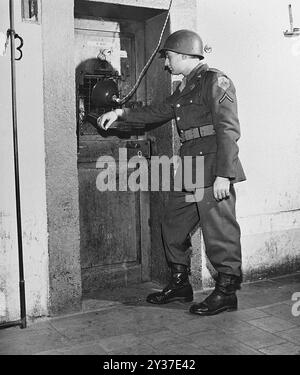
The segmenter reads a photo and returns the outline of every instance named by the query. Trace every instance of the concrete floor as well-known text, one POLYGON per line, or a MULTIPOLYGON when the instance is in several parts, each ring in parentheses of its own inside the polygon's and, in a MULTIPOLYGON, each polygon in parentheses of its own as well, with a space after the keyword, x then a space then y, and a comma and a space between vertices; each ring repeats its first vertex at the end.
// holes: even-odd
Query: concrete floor
MULTIPOLYGON (((233 355, 300 355, 300 317, 293 316, 292 311, 292 295, 300 290, 300 273, 292 275, 245 284, 239 292, 239 310, 210 317, 199 317, 188 313, 189 304, 176 302, 163 306, 150 305, 145 302, 145 296, 151 291, 159 289, 158 285, 147 283, 134 287, 90 294, 83 300, 83 312, 61 317, 40 319, 28 323, 28 328, 13 327, 0 330, 0 355, 115 355, 119 354, 124 355, 233 355)), ((209 292, 195 292, 195 301, 201 301, 209 292)), ((300 306, 296 310, 300 312, 300 306)))

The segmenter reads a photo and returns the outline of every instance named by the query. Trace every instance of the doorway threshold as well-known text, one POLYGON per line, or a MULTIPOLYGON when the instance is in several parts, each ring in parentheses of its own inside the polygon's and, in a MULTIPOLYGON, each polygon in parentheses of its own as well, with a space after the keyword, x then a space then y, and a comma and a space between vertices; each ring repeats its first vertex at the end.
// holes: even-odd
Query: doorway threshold
POLYGON ((161 290, 161 286, 157 283, 151 282, 147 282, 143 283, 134 284, 124 287, 117 287, 110 289, 101 289, 87 293, 83 295, 82 304, 82 308, 83 312, 101 310, 106 309, 120 305, 135 306, 143 306, 147 304, 146 300, 146 296, 151 293, 161 290))

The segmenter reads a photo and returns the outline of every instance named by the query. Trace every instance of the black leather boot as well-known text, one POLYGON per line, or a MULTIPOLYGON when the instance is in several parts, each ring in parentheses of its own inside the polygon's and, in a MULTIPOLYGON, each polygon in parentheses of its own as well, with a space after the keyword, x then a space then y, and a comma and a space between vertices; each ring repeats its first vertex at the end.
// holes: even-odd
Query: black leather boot
POLYGON ((177 264, 171 264, 171 270, 172 274, 170 283, 160 292, 153 293, 147 296, 147 302, 154 304, 165 304, 170 302, 177 301, 189 302, 193 301, 193 290, 188 278, 188 269, 185 265, 177 264))
POLYGON ((216 281, 215 288, 211 294, 203 301, 197 304, 193 304, 190 309, 190 313, 205 316, 215 315, 224 311, 232 311, 237 310, 238 304, 236 293, 236 289, 240 289, 241 277, 237 277, 237 276, 219 273, 216 281))

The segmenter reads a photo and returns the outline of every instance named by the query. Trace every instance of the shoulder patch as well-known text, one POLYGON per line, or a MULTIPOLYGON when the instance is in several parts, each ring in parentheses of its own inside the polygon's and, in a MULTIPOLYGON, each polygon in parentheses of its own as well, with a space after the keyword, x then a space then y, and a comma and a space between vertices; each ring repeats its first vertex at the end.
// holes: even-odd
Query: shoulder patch
POLYGON ((230 87, 231 83, 230 85, 230 80, 225 76, 221 76, 219 77, 218 78, 218 86, 224 90, 225 91, 227 91, 230 87))

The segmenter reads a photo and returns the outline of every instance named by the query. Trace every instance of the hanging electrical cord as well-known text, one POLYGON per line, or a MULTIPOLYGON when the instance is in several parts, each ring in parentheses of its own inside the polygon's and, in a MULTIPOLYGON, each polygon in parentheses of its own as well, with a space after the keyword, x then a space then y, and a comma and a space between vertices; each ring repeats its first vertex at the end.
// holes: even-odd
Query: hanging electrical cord
POLYGON ((123 98, 118 98, 114 97, 113 100, 120 105, 124 104, 133 95, 137 89, 143 77, 150 65, 154 57, 158 51, 160 47, 164 32, 166 28, 169 18, 172 6, 173 0, 170 0, 170 2, 167 15, 163 26, 157 46, 148 60, 148 61, 142 70, 135 84, 128 94, 123 98))

